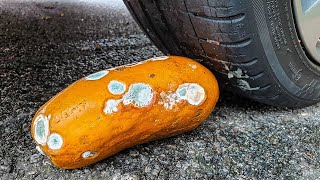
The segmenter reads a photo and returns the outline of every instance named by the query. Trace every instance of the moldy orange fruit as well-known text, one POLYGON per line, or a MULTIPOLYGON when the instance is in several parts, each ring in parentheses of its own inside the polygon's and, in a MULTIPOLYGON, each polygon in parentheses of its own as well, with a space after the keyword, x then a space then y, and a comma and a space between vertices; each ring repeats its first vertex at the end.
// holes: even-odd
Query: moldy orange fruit
POLYGON ((135 64, 127 65, 98 72, 81 79, 71 85, 51 99, 40 108, 33 119, 31 128, 32 136, 37 145, 37 149, 46 155, 56 166, 66 169, 79 168, 94 163, 129 147, 150 141, 175 135, 189 131, 200 125, 211 113, 218 99, 219 93, 217 81, 212 73, 202 65, 188 58, 172 56, 164 56, 151 59, 135 64))

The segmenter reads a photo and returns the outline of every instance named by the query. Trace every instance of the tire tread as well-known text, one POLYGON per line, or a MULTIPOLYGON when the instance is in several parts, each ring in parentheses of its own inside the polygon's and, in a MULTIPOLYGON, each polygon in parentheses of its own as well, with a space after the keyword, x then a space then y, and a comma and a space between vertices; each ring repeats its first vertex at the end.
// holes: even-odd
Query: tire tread
MULTIPOLYGON (((302 103, 296 103, 299 99, 288 94, 281 89, 271 70, 266 68, 268 65, 265 59, 257 56, 253 51, 255 47, 255 42, 258 38, 254 28, 251 28, 252 24, 249 17, 253 16, 252 5, 249 0, 226 0, 222 1, 214 0, 201 0, 197 1, 191 0, 124 0, 125 2, 144 30, 154 42, 164 53, 187 56, 196 59, 201 59, 204 64, 209 66, 213 66, 215 71, 227 77, 230 71, 235 71, 239 69, 246 75, 241 78, 253 87, 260 87, 256 90, 251 90, 245 91, 238 85, 238 78, 232 78, 228 81, 235 87, 235 91, 240 94, 263 103, 279 106, 293 107, 312 104, 315 102, 309 101, 302 103), (133 8, 132 4, 139 5, 139 8, 133 8), (136 15, 133 13, 141 13, 144 15, 136 15)), ((307 87, 298 93, 303 94, 310 92, 307 87)))

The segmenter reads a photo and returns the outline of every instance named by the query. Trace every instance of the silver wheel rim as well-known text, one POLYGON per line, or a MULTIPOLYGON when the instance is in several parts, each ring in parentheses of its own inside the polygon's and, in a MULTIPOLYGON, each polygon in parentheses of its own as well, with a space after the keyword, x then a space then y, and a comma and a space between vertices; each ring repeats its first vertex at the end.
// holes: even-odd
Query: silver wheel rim
POLYGON ((296 21, 296 22, 299 32, 301 40, 307 52, 316 62, 320 63, 320 0, 294 0, 293 2, 296 21))

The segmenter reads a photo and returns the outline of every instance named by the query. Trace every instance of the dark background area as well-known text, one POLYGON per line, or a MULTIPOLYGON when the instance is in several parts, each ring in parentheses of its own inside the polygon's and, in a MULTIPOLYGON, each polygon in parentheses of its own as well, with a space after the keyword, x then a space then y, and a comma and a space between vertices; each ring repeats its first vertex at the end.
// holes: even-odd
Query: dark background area
POLYGON ((276 108, 252 102, 224 92, 215 110, 206 122, 192 132, 166 139, 137 146, 124 151, 91 166, 75 170, 61 170, 53 166, 48 159, 37 152, 30 136, 30 122, 37 109, 54 95, 78 79, 91 73, 104 69, 145 59, 162 54, 147 38, 138 27, 120 0, 114 0, 89 2, 85 1, 20 1, 0 0, 0 87, 1 91, 0 112, 0 179, 141 179, 264 179, 273 178, 296 179, 302 178, 313 179, 320 177, 320 106, 316 105, 311 107, 293 110, 276 108))

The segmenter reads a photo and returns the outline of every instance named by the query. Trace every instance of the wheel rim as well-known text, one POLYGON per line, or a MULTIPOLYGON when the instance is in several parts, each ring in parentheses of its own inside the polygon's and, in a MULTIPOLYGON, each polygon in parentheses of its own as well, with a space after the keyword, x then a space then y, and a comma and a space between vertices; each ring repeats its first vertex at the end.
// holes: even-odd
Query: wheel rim
POLYGON ((307 52, 316 62, 320 63, 320 0, 294 0, 294 10, 296 21, 296 22, 299 32, 301 40, 307 52))

